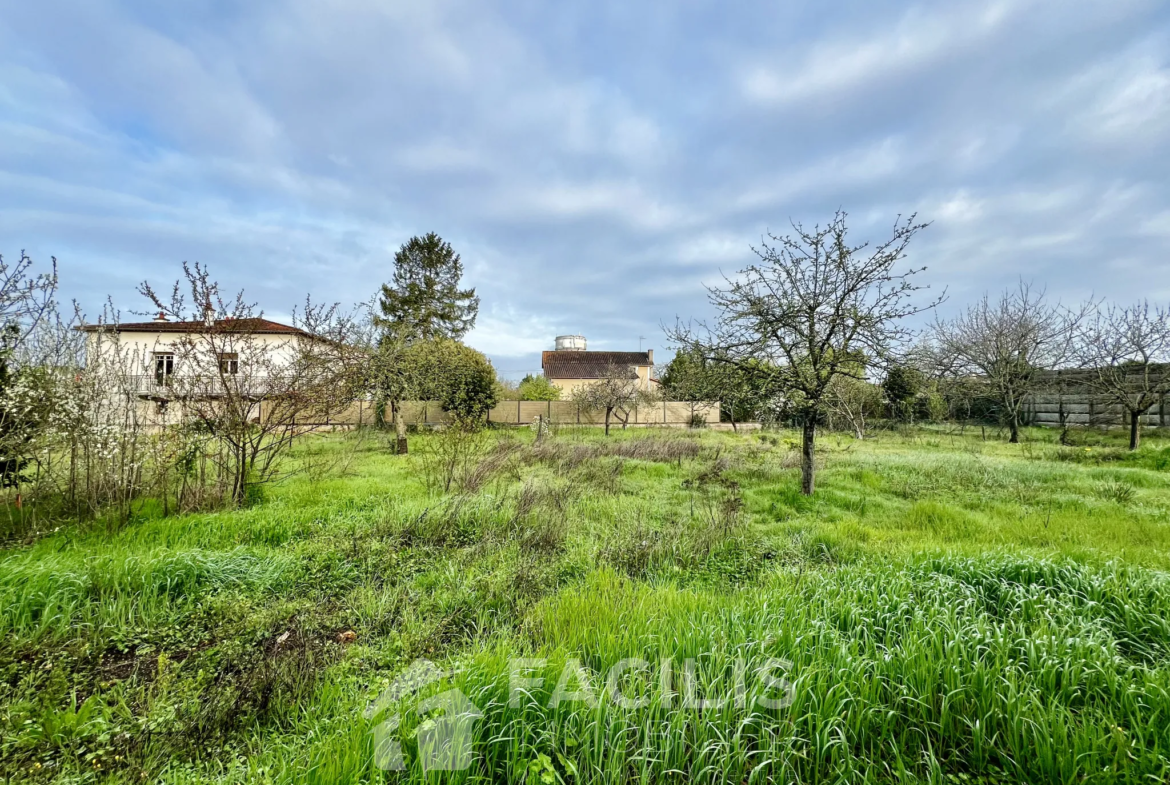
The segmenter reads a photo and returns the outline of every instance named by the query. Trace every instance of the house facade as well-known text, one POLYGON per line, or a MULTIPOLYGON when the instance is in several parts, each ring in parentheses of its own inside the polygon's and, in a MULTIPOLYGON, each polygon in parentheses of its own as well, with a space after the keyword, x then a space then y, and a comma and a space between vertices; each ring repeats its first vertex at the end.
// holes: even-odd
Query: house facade
POLYGON ((135 390, 145 395, 167 394, 176 387, 175 382, 194 375, 217 371, 227 376, 243 377, 264 373, 291 363, 295 358, 300 340, 318 340, 299 328, 260 318, 218 320, 213 322, 191 321, 171 321, 161 315, 150 322, 88 325, 79 329, 87 334, 86 353, 88 363, 100 362, 111 370, 120 368, 122 375, 135 390))
POLYGON ((614 367, 629 369, 632 378, 636 378, 639 390, 648 391, 658 384, 653 374, 653 350, 634 352, 610 351, 589 351, 584 337, 579 335, 557 336, 555 350, 542 352, 542 371, 551 383, 561 389, 563 397, 568 398, 577 388, 594 383, 614 367))
POLYGON ((201 321, 170 321, 162 314, 150 322, 87 325, 80 328, 86 335, 86 367, 91 374, 99 374, 111 392, 138 399, 138 418, 159 426, 180 421, 193 401, 232 398, 255 401, 256 416, 261 416, 263 401, 288 385, 281 383, 305 352, 306 342, 322 341, 299 328, 262 318, 228 319, 201 321))

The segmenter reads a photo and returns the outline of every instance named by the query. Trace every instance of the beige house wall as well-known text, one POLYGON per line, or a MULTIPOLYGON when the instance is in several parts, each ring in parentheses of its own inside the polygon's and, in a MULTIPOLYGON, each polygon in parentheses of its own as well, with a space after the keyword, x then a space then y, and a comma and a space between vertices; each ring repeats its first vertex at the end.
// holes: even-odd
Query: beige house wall
MULTIPOLYGON (((594 379, 558 378, 549 377, 549 382, 562 390, 563 397, 568 398, 578 389, 598 381, 594 379)), ((638 386, 640 390, 647 391, 657 384, 651 380, 652 366, 644 365, 642 366, 633 366, 638 378, 638 386)))

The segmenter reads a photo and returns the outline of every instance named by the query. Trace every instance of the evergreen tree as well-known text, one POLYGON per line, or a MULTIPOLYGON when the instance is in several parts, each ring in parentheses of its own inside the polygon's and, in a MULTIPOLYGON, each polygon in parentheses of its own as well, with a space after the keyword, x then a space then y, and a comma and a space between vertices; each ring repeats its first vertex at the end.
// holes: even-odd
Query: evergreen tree
POLYGON ((443 339, 460 340, 474 325, 478 310, 479 300, 474 289, 459 289, 463 269, 460 257, 447 242, 433 232, 421 237, 413 237, 399 249, 394 258, 395 267, 392 282, 382 285, 379 300, 380 314, 375 317, 376 324, 390 335, 398 336, 407 341, 443 339))
POLYGON ((889 403, 890 413, 893 418, 901 420, 912 420, 915 412, 915 400, 924 387, 925 378, 922 372, 912 366, 904 365, 895 365, 888 370, 886 377, 881 386, 889 403))

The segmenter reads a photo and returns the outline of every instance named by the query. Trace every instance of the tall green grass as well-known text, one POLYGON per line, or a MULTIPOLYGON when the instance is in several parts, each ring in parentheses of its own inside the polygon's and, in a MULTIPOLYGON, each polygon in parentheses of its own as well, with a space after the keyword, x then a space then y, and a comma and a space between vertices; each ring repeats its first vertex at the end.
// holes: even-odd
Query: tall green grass
MULTIPOLYGON (((947 781, 1060 782, 1161 782, 1170 776, 1170 597, 1166 576, 1118 566, 1096 570, 1068 562, 997 555, 972 559, 935 558, 898 565, 861 565, 824 573, 776 573, 757 588, 717 593, 633 582, 605 570, 542 604, 534 613, 531 635, 469 656, 453 683, 485 712, 476 733, 477 762, 458 782, 520 781, 531 763, 544 754, 562 779, 592 782, 947 781), (686 709, 681 693, 665 701, 659 685, 662 659, 674 662, 676 692, 683 692, 678 674, 687 658, 695 659, 704 697, 733 695, 737 657, 747 663, 747 701, 712 709, 686 709), (605 674, 615 664, 632 656, 652 663, 650 675, 625 693, 650 699, 645 708, 620 708, 608 699, 605 674), (567 661, 578 658, 590 672, 599 701, 549 707, 549 699, 567 661), (751 677, 768 657, 787 659, 792 703, 776 710, 753 705, 757 696, 779 697, 751 677), (548 667, 523 675, 545 681, 510 708, 509 662, 512 657, 544 657, 548 667)), ((294 781, 351 781, 373 775, 368 737, 354 733, 333 738, 307 754, 302 765, 313 777, 293 776, 294 781)), ((404 702, 402 740, 409 751, 412 733, 422 721, 404 702)), ((407 780, 426 781, 416 764, 407 780)))
MULTIPOLYGON (((1027 432, 1025 445, 999 444, 976 431, 910 430, 864 440, 826 436, 817 496, 800 496, 794 434, 616 432, 607 440, 594 430, 563 429, 537 449, 526 432, 491 434, 475 481, 445 496, 428 490, 424 462, 337 436, 301 443, 305 464, 359 450, 346 471, 305 473, 266 490, 264 502, 243 510, 164 517, 149 504, 117 528, 61 520, 56 533, 0 552, 0 777, 33 781, 326 782, 425 781, 412 756, 413 732, 427 720, 405 701, 401 737, 413 767, 393 776, 376 770, 365 706, 417 656, 464 668, 453 682, 483 709, 470 771, 429 781, 518 781, 543 775, 564 782, 1155 782, 1169 780, 1170 676, 1170 477, 1163 466, 1164 435, 1152 432, 1136 455, 1123 454, 1112 434, 1077 434, 1084 443, 1059 445, 1053 432, 1027 432), (704 693, 735 686, 738 659, 746 663, 749 698, 765 688, 750 676, 768 658, 786 658, 794 702, 780 710, 752 706, 691 711, 654 690, 662 659, 694 658, 704 693), (649 661, 653 671, 626 684, 652 698, 643 708, 623 709, 608 701, 549 709, 546 700, 566 661, 581 660, 603 694, 606 670, 630 656, 649 661), (517 709, 508 705, 509 659, 546 658, 545 684, 517 709), (341 631, 353 631, 356 643, 337 643, 341 631)), ((419 434, 411 450, 426 450, 430 435, 419 434)))

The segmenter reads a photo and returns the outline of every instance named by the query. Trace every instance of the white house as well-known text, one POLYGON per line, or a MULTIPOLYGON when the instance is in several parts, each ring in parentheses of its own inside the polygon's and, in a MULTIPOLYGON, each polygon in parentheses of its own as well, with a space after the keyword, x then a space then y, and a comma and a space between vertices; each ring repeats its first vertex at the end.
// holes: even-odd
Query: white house
POLYGON ((86 363, 94 373, 109 374, 112 386, 143 401, 142 415, 171 423, 182 414, 168 407, 172 400, 221 397, 227 392, 260 400, 280 386, 273 382, 305 356, 306 340, 320 346, 322 340, 296 327, 261 318, 227 319, 204 321, 170 321, 162 314, 148 322, 88 325, 81 328, 86 334, 86 363))
POLYGON ((85 326, 79 329, 88 334, 86 344, 87 357, 91 360, 101 357, 109 360, 115 358, 123 366, 125 376, 135 379, 143 392, 172 387, 169 382, 183 374, 207 373, 206 363, 215 349, 215 360, 224 374, 233 375, 261 373, 294 361, 300 341, 318 339, 301 329, 262 318, 224 319, 212 322, 196 321, 171 321, 161 314, 155 320, 143 322, 85 326), (246 366, 249 359, 254 367, 246 366))

